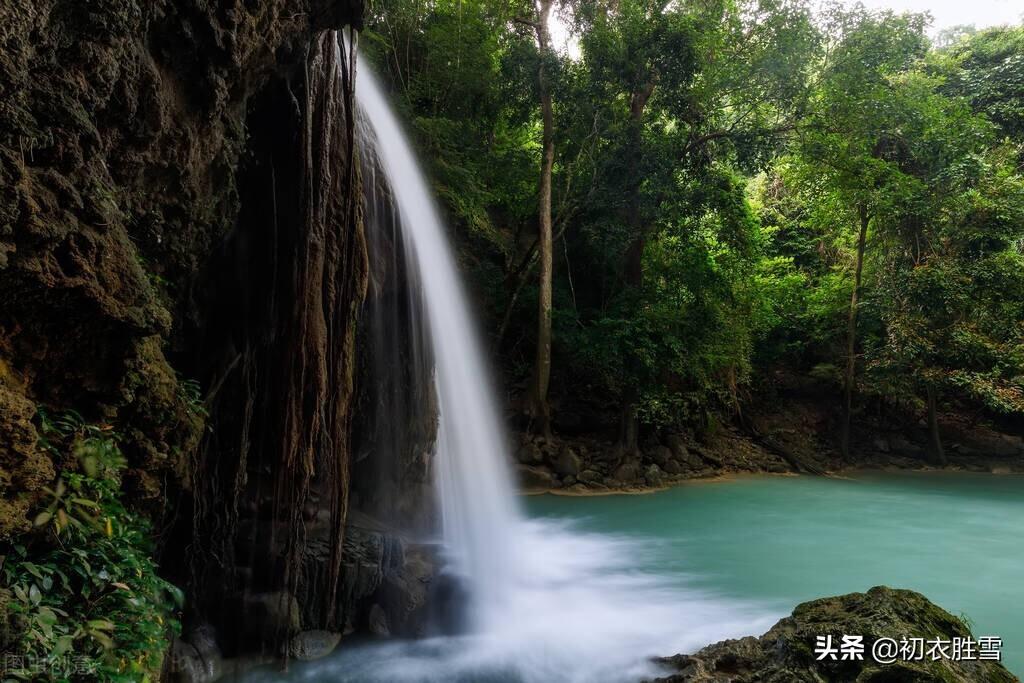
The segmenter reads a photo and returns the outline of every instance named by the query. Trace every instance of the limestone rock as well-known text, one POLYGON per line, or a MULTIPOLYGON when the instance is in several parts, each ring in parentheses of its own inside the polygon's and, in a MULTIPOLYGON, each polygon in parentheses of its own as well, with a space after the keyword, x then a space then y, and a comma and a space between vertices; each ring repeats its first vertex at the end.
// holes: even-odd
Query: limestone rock
POLYGON ((337 646, 341 639, 340 633, 323 630, 311 630, 301 632, 295 635, 290 642, 289 649, 291 656, 301 661, 309 661, 321 658, 331 653, 337 646))
POLYGON ((574 477, 579 474, 581 467, 581 461, 579 456, 569 447, 563 447, 554 462, 553 467, 554 471, 559 475, 563 477, 573 476, 574 477))
POLYGON ((1012 683, 1018 680, 996 661, 899 661, 889 664, 879 664, 870 655, 872 645, 880 638, 922 637, 926 639, 968 637, 972 634, 963 622, 913 591, 876 587, 867 592, 820 599, 798 605, 790 617, 784 618, 759 638, 749 637, 712 644, 693 655, 678 655, 660 661, 677 672, 657 681, 664 683, 752 683, 756 681, 783 681, 797 683, 881 682, 885 681, 963 683, 1012 683), (837 643, 843 634, 864 636, 865 652, 864 660, 818 660, 815 651, 816 637, 832 635, 837 643))
POLYGON ((378 604, 374 604, 369 611, 368 624, 368 628, 371 634, 385 637, 390 635, 390 631, 386 614, 383 608, 378 604))
POLYGON ((531 441, 524 442, 517 453, 517 458, 520 463, 530 465, 540 464, 543 460, 543 454, 537 444, 531 441))
POLYGON ((686 460, 689 454, 683 438, 677 434, 667 436, 666 440, 666 444, 676 459, 681 460, 686 460))
POLYGON ((914 457, 921 455, 924 451, 920 446, 912 442, 904 436, 898 435, 890 441, 892 450, 897 453, 914 457))
POLYGON ((622 482, 627 483, 634 482, 640 478, 641 472, 639 463, 632 461, 626 461, 616 468, 612 475, 613 478, 622 482))
POLYGON ((164 663, 163 677, 171 683, 207 683, 213 679, 207 674, 204 664, 195 647, 179 638, 174 638, 164 663))
POLYGON ((647 454, 648 458, 660 467, 664 469, 668 463, 672 461, 673 457, 673 453, 671 449, 665 446, 658 445, 651 448, 647 454))
POLYGON ((670 475, 675 476, 682 474, 684 470, 680 464, 673 460, 671 460, 665 464, 663 470, 664 468, 665 473, 670 475))
POLYGON ((663 473, 657 464, 652 464, 644 471, 644 479, 647 485, 651 487, 659 487, 663 486, 663 473))

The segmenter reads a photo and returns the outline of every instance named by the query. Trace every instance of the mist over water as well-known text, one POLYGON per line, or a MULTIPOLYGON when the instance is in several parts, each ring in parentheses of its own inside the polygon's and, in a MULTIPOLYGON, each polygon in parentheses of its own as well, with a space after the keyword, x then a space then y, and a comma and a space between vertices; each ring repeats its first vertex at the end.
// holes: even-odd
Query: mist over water
POLYGON ((503 622, 466 635, 358 645, 346 644, 330 659, 294 666, 291 674, 283 679, 278 673, 250 679, 250 683, 266 681, 423 682, 624 683, 664 674, 650 659, 680 652, 692 652, 712 641, 765 631, 780 614, 767 612, 755 603, 744 606, 686 586, 685 580, 637 570, 640 559, 658 554, 657 542, 586 532, 574 524, 552 520, 525 520, 517 523, 518 543, 527 550, 521 573, 508 588, 512 602, 503 622))

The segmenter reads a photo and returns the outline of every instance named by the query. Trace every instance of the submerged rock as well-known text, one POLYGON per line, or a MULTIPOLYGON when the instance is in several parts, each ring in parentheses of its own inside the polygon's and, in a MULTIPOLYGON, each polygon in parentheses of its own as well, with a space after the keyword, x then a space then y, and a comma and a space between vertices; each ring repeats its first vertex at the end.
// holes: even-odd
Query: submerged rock
POLYGON ((918 638, 949 641, 955 638, 970 638, 972 634, 966 624, 914 591, 875 587, 867 592, 820 599, 798 605, 791 616, 781 620, 760 638, 749 637, 713 644, 692 655, 677 655, 659 661, 678 672, 657 680, 663 683, 750 683, 757 681, 832 683, 848 682, 865 683, 972 683, 976 682, 1011 683, 1019 680, 997 661, 955 661, 945 658, 934 661, 927 657, 922 661, 903 661, 898 657, 891 663, 881 663, 872 658, 872 647, 877 640, 887 638, 896 640, 918 638), (819 659, 816 650, 817 637, 830 637, 837 649, 844 635, 863 636, 864 650, 863 659, 819 659))

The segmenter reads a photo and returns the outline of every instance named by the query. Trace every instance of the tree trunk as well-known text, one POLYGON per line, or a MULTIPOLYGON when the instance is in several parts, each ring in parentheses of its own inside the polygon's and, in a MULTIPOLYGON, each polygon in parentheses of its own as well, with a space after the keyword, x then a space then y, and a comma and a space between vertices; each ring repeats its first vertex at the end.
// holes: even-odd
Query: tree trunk
POLYGON ((860 222, 855 269, 855 280, 852 292, 848 318, 847 341, 847 354, 844 387, 844 401, 843 418, 841 434, 841 453, 844 458, 849 458, 850 452, 850 438, 853 388, 855 367, 856 333, 858 302, 866 240, 867 230, 870 218, 866 207, 862 205, 859 210, 860 222))
MULTIPOLYGON (((641 185, 640 170, 642 135, 642 118, 647 103, 656 85, 654 74, 642 89, 630 95, 630 141, 627 164, 629 188, 625 220, 632 239, 625 254, 624 273, 624 283, 626 287, 639 291, 643 284, 642 259, 646 238, 641 211, 641 185)), ((625 391, 621 415, 620 436, 620 446, 626 451, 637 451, 639 427, 637 416, 637 406, 640 396, 639 387, 630 382, 625 391)), ((628 357, 626 361, 628 374, 635 375, 639 365, 637 358, 628 357)))
POLYGON ((551 55, 550 38, 548 22, 553 0, 539 0, 537 8, 537 21, 535 25, 540 59, 538 75, 543 132, 541 169, 539 185, 538 230, 539 281, 537 345, 528 409, 529 416, 537 422, 538 431, 550 436, 550 416, 547 398, 550 378, 551 360, 551 334, 553 262, 552 208, 552 173, 554 153, 552 97, 548 80, 547 63, 551 55))
POLYGON ((938 428, 937 413, 937 399, 935 386, 931 384, 927 384, 926 390, 930 452, 933 460, 936 464, 943 465, 947 464, 947 461, 942 444, 938 428))

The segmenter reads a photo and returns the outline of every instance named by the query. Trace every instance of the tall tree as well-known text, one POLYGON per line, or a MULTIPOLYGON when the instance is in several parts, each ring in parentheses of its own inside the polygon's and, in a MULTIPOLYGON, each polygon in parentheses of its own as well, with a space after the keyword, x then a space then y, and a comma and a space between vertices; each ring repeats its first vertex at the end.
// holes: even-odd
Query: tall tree
POLYGON ((548 396, 551 369, 552 321, 553 253, 552 194, 552 177, 555 153, 554 144, 554 120, 550 71, 555 60, 551 43, 550 24, 553 0, 535 0, 533 19, 518 19, 534 28, 538 52, 537 80, 542 129, 541 159, 538 192, 538 233, 537 246, 539 271, 536 350, 527 404, 527 413, 544 435, 550 435, 550 411, 548 396))
POLYGON ((856 352, 856 339, 858 310, 868 227, 871 220, 866 204, 861 204, 858 208, 859 228, 856 246, 853 285, 851 289, 848 317, 846 349, 846 365, 844 375, 843 417, 841 431, 841 451, 845 457, 849 455, 850 433, 856 352))
POLYGON ((828 32, 834 37, 823 64, 808 123, 799 136, 799 163, 804 166, 805 198, 834 225, 848 227, 854 236, 852 278, 844 349, 843 406, 840 428, 840 449, 845 458, 849 456, 858 338, 858 321, 864 262, 869 240, 869 227, 879 216, 895 210, 911 191, 914 181, 892 157, 901 140, 901 128, 914 114, 898 96, 896 76, 913 66, 924 55, 928 45, 924 36, 925 21, 923 16, 868 12, 861 8, 850 10, 836 6, 825 16, 828 32))

